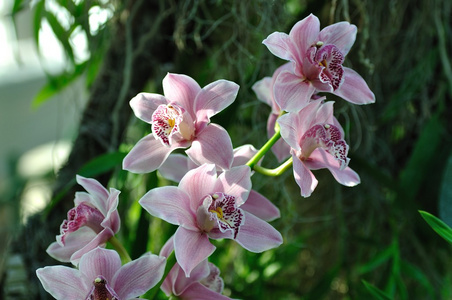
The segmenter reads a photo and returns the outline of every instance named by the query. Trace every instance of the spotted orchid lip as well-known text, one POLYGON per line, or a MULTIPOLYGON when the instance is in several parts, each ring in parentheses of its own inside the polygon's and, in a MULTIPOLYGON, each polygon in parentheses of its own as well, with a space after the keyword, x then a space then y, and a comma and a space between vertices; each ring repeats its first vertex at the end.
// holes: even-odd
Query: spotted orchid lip
POLYGON ((83 202, 77 206, 69 210, 67 214, 67 219, 64 220, 60 227, 60 234, 57 238, 57 240, 61 246, 65 246, 65 238, 69 233, 77 231, 81 227, 85 226, 90 228, 97 233, 101 232, 103 228, 101 224, 106 217, 97 209, 83 202))
POLYGON ((118 296, 115 292, 110 286, 107 281, 102 275, 98 275, 93 281, 93 287, 87 297, 87 300, 119 300, 118 296))
POLYGON ((340 129, 334 125, 325 123, 326 124, 317 124, 311 127, 302 137, 300 142, 301 148, 299 158, 303 161, 309 158, 309 157, 314 150, 319 147, 324 149, 334 157, 340 164, 340 169, 342 170, 347 166, 350 159, 347 158, 348 150, 348 146, 344 140, 340 129))
POLYGON ((158 107, 152 116, 152 130, 154 137, 162 142, 166 146, 171 146, 172 141, 171 139, 174 133, 179 132, 179 126, 183 119, 183 110, 180 106, 168 104, 168 105, 163 104, 158 106, 158 107))

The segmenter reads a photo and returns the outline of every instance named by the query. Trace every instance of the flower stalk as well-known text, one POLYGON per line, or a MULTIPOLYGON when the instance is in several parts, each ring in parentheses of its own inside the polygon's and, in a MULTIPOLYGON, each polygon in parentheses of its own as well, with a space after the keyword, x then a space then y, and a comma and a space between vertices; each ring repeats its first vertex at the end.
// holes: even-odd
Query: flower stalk
POLYGON ((285 171, 291 167, 292 167, 293 161, 293 157, 290 157, 290 158, 278 167, 273 169, 270 169, 259 166, 260 165, 255 165, 253 169, 257 172, 267 176, 271 176, 274 177, 279 176, 285 172, 285 171))
POLYGON ((109 240, 110 243, 118 253, 120 256, 122 264, 125 264, 132 261, 132 260, 127 251, 120 241, 114 236, 112 236, 109 240))

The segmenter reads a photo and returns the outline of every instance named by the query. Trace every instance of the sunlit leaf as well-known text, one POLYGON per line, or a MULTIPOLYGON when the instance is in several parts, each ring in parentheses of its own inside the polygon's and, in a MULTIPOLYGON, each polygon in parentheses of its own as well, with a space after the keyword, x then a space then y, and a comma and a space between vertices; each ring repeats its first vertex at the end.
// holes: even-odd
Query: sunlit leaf
POLYGON ((419 212, 424 219, 432 228, 438 234, 447 241, 452 244, 452 228, 450 227, 440 219, 429 213, 424 211, 419 211, 419 212))
POLYGON ((87 65, 86 62, 81 64, 76 65, 73 72, 65 72, 57 76, 49 76, 47 83, 43 87, 36 95, 32 103, 32 107, 36 108, 71 84, 83 73, 87 65))
POLYGON ((374 299, 383 300, 390 300, 391 298, 383 291, 371 284, 364 280, 362 280, 362 282, 370 294, 372 295, 374 299))
POLYGON ((47 10, 45 16, 55 35, 58 40, 62 45, 66 54, 73 64, 75 64, 75 60, 73 50, 69 40, 70 35, 68 31, 63 28, 63 27, 53 13, 47 10))
POLYGON ((44 15, 44 10, 45 2, 42 0, 38 0, 37 2, 36 0, 34 7, 33 26, 33 34, 35 42, 37 46, 38 52, 39 50, 39 35, 41 27, 41 25, 44 15))

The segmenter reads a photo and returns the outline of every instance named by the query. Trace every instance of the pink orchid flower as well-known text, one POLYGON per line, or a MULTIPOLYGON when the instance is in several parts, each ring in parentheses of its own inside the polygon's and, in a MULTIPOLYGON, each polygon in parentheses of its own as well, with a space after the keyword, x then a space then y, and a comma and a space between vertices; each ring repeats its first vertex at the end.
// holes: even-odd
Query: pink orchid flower
POLYGON ((375 97, 362 77, 353 70, 342 65, 345 57, 355 41, 357 29, 355 25, 345 22, 340 22, 326 27, 320 31, 320 20, 312 14, 294 25, 289 34, 275 32, 269 35, 263 42, 274 55, 281 58, 292 62, 292 68, 280 73, 275 81, 273 92, 275 98, 281 109, 291 112, 295 112, 306 106, 315 92, 330 92, 354 104, 366 104, 375 102, 375 97))
MULTIPOLYGON (((275 99, 273 95, 273 87, 276 79, 280 73, 290 67, 289 64, 285 64, 277 69, 274 73, 272 77, 266 77, 261 80, 256 82, 252 87, 258 99, 271 107, 271 112, 268 118, 267 123, 267 133, 269 139, 275 134, 275 129, 276 121, 280 115, 282 111, 275 99)), ((284 140, 280 139, 275 143, 271 149, 274 154, 279 162, 281 162, 285 159, 290 156, 290 148, 288 144, 284 140)))
POLYGON ((120 258, 117 252, 113 250, 104 249, 98 247, 83 255, 80 261, 79 270, 63 266, 50 266, 37 269, 36 273, 45 290, 56 299, 67 299, 106 300, 104 299, 117 300, 133 299, 145 293, 159 282, 163 275, 166 263, 166 258, 149 253, 145 254, 139 258, 122 266, 120 258))
POLYGON ((347 166, 350 160, 347 156, 348 152, 348 146, 343 138, 344 135, 343 130, 338 121, 333 117, 333 102, 329 102, 323 103, 322 99, 310 103, 303 109, 297 113, 289 113, 282 116, 278 119, 281 130, 282 138, 292 147, 291 151, 293 159, 293 170, 295 179, 301 190, 302 197, 309 197, 316 187, 318 182, 311 170, 315 170, 324 168, 328 168, 334 177, 340 184, 351 187, 360 183, 360 179, 357 173, 347 166))
MULTIPOLYGON (((163 282, 161 288, 164 293, 169 297, 173 295, 178 299, 185 300, 230 300, 230 298, 223 295, 222 294, 224 287, 224 282, 220 275, 220 270, 214 264, 210 263, 205 259, 191 271, 190 277, 186 277, 184 272, 177 262, 172 268, 163 282)), ((163 256, 168 257, 174 249, 173 235, 165 244, 162 248, 160 255, 163 256)))
POLYGON ((97 180, 87 178, 77 175, 75 180, 89 193, 83 192, 77 192, 74 199, 75 207, 68 211, 67 217, 60 226, 60 235, 56 236, 56 241, 48 247, 47 252, 51 257, 63 262, 71 262, 76 266, 82 255, 99 246, 104 246, 106 242, 118 232, 120 228, 120 218, 117 210, 118 202, 118 198, 120 191, 113 188, 109 191, 102 186, 97 180))
POLYGON ((218 175, 214 164, 205 164, 190 171, 183 177, 178 186, 166 186, 153 189, 144 195, 138 202, 152 215, 160 218, 172 224, 179 225, 174 237, 174 246, 176 258, 187 277, 198 264, 213 253, 215 246, 210 243, 209 238, 216 239, 233 239, 246 249, 253 252, 261 252, 279 246, 282 242, 282 237, 280 233, 266 222, 239 207, 246 201, 251 187, 251 169, 247 166, 235 167, 218 175))
POLYGON ((164 96, 151 93, 140 93, 129 102, 137 118, 151 124, 152 133, 141 139, 132 149, 123 161, 123 169, 137 173, 146 173, 158 169, 172 151, 179 148, 189 148, 186 152, 192 160, 199 164, 208 163, 213 163, 223 169, 230 169, 233 157, 231 140, 227 132, 223 127, 210 122, 210 118, 230 105, 235 99, 238 92, 239 86, 231 81, 223 80, 218 80, 202 88, 190 76, 168 73, 163 80, 163 86, 164 96))
MULTIPOLYGON (((257 217, 266 221, 271 221, 280 217, 280 211, 272 202, 255 190, 251 190, 249 194, 248 198, 244 204, 240 208, 253 214, 257 217)), ((165 178, 176 182, 180 182, 184 175, 189 171, 198 167, 189 157, 181 154, 171 154, 159 169, 160 174, 165 178)), ((250 144, 238 147, 233 150, 234 156, 232 167, 243 165, 257 153, 257 150, 250 144)), ((288 153, 290 153, 290 149, 289 147, 288 153)))

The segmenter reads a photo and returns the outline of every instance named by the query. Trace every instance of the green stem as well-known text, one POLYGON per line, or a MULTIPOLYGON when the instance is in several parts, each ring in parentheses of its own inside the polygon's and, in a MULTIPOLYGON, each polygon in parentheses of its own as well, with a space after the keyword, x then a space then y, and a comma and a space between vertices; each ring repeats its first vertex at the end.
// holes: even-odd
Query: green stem
POLYGON ((281 136, 279 128, 278 127, 275 133, 262 147, 246 164, 247 165, 252 169, 255 169, 257 163, 270 149, 278 140, 281 136))
POLYGON ((176 262, 175 253, 173 250, 167 259, 167 260, 163 277, 162 278, 159 282, 158 284, 157 284, 143 296, 143 298, 152 300, 156 297, 158 292, 160 291, 160 287, 164 280, 166 278, 170 271, 172 269, 176 262))
POLYGON ((109 239, 109 241, 110 243, 118 253, 120 255, 122 263, 124 264, 132 261, 127 251, 119 240, 114 236, 109 239))
POLYGON ((293 158, 291 156, 288 160, 278 167, 274 169, 268 169, 255 164, 254 169, 257 172, 267 176, 278 176, 285 172, 285 171, 291 167, 293 162, 293 158))

